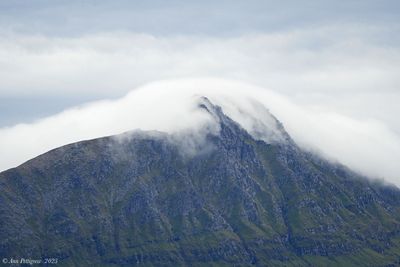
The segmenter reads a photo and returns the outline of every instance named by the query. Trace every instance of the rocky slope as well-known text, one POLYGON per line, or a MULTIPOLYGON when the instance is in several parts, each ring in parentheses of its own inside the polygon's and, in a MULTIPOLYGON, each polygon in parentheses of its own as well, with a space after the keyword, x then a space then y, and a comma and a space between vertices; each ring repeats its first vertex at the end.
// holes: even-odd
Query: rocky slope
POLYGON ((361 177, 342 166, 333 164, 300 150, 281 127, 284 142, 269 144, 254 138, 222 112, 220 108, 204 99, 199 107, 212 114, 219 123, 219 134, 207 134, 203 147, 194 153, 184 153, 173 135, 157 132, 132 132, 125 138, 106 137, 72 144, 56 149, 0 174, 0 258, 57 258, 60 266, 249 266, 397 266, 400 262, 400 190, 361 177))

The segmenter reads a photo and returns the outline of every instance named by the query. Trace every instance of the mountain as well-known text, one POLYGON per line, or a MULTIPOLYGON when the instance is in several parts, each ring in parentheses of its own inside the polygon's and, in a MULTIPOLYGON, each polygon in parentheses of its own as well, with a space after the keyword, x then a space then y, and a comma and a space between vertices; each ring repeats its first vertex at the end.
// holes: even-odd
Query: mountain
POLYGON ((338 164, 331 163, 317 156, 301 150, 285 131, 282 125, 276 120, 282 139, 278 142, 268 142, 256 139, 237 123, 224 114, 221 108, 202 97, 198 107, 212 116, 218 124, 219 132, 205 134, 204 140, 196 143, 194 152, 185 152, 181 144, 182 136, 160 132, 135 131, 118 136, 105 137, 63 146, 35 158, 18 167, 0 173, 0 258, 27 259, 57 258, 59 266, 292 266, 399 266, 400 259, 400 189, 367 179, 338 164))

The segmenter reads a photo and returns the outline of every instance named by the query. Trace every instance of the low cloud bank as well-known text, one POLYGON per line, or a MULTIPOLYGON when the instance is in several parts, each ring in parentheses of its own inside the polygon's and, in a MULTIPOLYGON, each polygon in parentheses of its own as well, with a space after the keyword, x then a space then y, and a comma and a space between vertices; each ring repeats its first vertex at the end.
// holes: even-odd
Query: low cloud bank
POLYGON ((0 150, 2 154, 0 161, 0 169, 4 170, 18 165, 29 159, 56 147, 82 140, 117 134, 135 129, 163 131, 173 133, 185 131, 199 132, 206 127, 210 131, 217 131, 210 116, 197 107, 198 96, 207 96, 214 103, 221 106, 225 113, 259 138, 266 140, 276 133, 276 126, 263 107, 265 107, 284 124, 287 131, 298 144, 304 148, 320 152, 328 158, 340 161, 353 169, 369 176, 383 178, 399 186, 400 180, 400 136, 378 121, 370 120, 360 120, 330 111, 328 112, 295 104, 283 95, 267 89, 243 83, 209 78, 210 79, 192 79, 159 81, 137 88, 121 99, 99 101, 73 108, 30 124, 19 124, 12 127, 0 128, 0 150), (261 121, 269 132, 264 135, 260 134, 260 126, 255 123, 261 121))
POLYGON ((284 31, 264 33, 260 32, 226 37, 186 35, 160 36, 130 32, 104 32, 62 37, 0 31, 0 111, 0 125, 7 126, 22 122, 30 122, 47 114, 53 114, 60 111, 60 107, 68 107, 99 99, 116 99, 125 95, 132 89, 156 80, 201 77, 212 77, 249 82, 281 93, 297 104, 312 106, 327 112, 331 110, 362 120, 374 118, 386 124, 393 130, 400 134, 400 125, 397 116, 400 112, 400 95, 399 86, 400 52, 397 38, 393 38, 398 31, 396 27, 371 27, 365 28, 352 24, 334 24, 284 31))

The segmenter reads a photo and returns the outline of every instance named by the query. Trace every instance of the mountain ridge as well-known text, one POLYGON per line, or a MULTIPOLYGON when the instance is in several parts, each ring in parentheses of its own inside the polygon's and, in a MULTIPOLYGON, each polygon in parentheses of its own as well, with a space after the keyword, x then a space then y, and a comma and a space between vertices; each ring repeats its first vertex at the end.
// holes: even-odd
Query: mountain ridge
POLYGON ((183 266, 187 265, 294 266, 394 266, 400 262, 400 190, 368 180, 342 166, 333 164, 303 151, 290 139, 285 142, 266 142, 255 138, 204 97, 199 106, 219 115, 219 133, 208 132, 204 138, 208 149, 188 155, 182 152, 176 142, 181 139, 166 133, 131 132, 119 137, 105 137, 71 144, 52 150, 17 167, 0 173, 0 250, 1 257, 57 257, 61 265, 105 265, 183 266))

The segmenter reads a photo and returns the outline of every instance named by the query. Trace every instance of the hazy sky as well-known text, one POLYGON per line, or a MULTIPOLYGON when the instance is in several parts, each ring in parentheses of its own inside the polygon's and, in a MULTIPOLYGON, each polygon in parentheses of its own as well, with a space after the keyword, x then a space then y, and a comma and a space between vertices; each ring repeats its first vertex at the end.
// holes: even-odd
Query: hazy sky
POLYGON ((32 1, 18 0, 11 1, 1 1, 0 6, 2 15, 1 24, 3 28, 24 33, 41 33, 46 35, 65 36, 78 36, 82 34, 120 30, 159 35, 194 34, 225 36, 241 34, 246 34, 250 32, 267 32, 289 30, 315 26, 323 24, 354 23, 362 27, 367 26, 391 27, 397 25, 399 4, 397 0, 387 1, 356 0, 342 1, 311 0, 305 1, 277 1, 259 0, 237 1, 227 0, 211 1, 207 0, 199 1, 169 0, 142 1, 122 0, 109 1, 89 0, 82 1, 60 0, 36 0, 32 1))
MULTIPOLYGON (((368 98, 379 102, 370 103, 376 116, 383 120, 385 116, 376 105, 380 103, 393 114, 393 103, 386 107, 386 99, 393 100, 393 93, 397 94, 399 84, 396 78, 399 68, 399 19, 400 3, 396 1, 265 1, 131 1, 125 0, 107 1, 31 0, 0 1, 0 126, 9 126, 19 122, 28 122, 76 104, 105 97, 119 97, 140 84, 163 78, 185 78, 193 76, 216 76, 243 80, 262 85, 300 97, 302 101, 315 101, 301 91, 313 89, 313 98, 322 97, 321 101, 335 102, 331 95, 340 97, 341 108, 352 109, 353 101, 342 95, 348 91, 368 91, 368 98), (289 72, 293 85, 283 77, 289 72), (320 72, 318 76, 311 77, 316 69, 320 72), (331 72, 337 76, 329 77, 331 72)), ((368 101, 365 95, 351 95, 358 102, 368 101)))
MULTIPOLYGON (((178 1, 73 1, 41 0, 31 1, 0 1, 0 135, 8 133, 22 123, 36 125, 40 119, 87 102, 104 99, 119 99, 135 88, 157 80, 211 77, 239 81, 272 90, 309 114, 320 115, 323 123, 314 122, 314 126, 327 134, 316 148, 359 169, 376 158, 362 159, 372 148, 382 158, 391 157, 397 160, 397 146, 400 142, 400 74, 400 1, 178 1), (335 143, 328 145, 334 129, 324 126, 331 118, 333 126, 340 119, 339 127, 344 127, 346 134, 339 138, 342 129, 338 128, 337 142, 346 143, 348 151, 335 152, 335 143), (373 135, 360 143, 348 144, 348 137, 351 133, 373 135)), ((290 112, 281 112, 293 134, 306 143, 314 138, 313 134, 301 133, 302 126, 289 119, 290 112)), ((400 176, 400 168, 393 168, 390 177, 400 176)), ((372 174, 380 173, 377 165, 372 174)), ((302 129, 309 132, 314 129, 302 129)))

